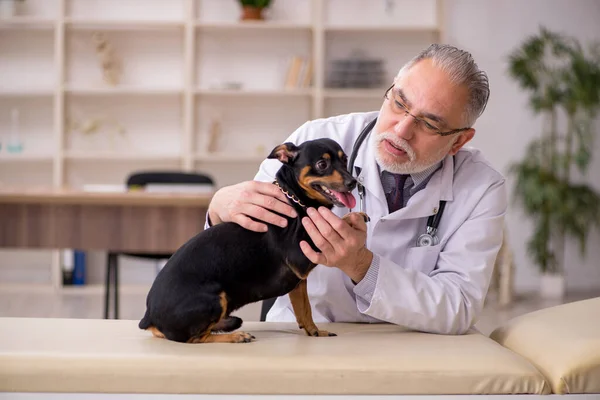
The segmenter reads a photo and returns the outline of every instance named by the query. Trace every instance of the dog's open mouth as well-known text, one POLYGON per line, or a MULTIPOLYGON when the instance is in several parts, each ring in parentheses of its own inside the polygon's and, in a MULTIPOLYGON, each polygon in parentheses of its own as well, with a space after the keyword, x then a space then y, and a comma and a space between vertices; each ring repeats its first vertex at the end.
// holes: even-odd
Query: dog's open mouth
POLYGON ((351 209, 355 207, 356 203, 356 199, 351 192, 347 191, 340 192, 321 184, 315 185, 314 187, 320 192, 327 198, 331 200, 334 205, 340 207, 346 207, 351 209))

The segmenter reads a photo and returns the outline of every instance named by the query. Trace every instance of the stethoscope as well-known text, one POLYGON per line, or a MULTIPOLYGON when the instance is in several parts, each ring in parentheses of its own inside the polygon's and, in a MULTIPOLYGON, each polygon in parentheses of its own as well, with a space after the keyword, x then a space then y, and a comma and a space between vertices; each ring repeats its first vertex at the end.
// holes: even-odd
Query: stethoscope
MULTIPOLYGON (((445 206, 446 201, 441 200, 436 214, 429 216, 427 221, 426 232, 419 236, 416 243, 418 247, 431 246, 439 244, 439 240, 436 234, 438 229, 439 225, 445 206)), ((351 155, 349 159, 349 165, 348 169, 351 175, 356 168, 356 174, 359 175, 360 171, 358 167, 354 168, 354 163, 359 149, 363 142, 370 133, 375 125, 377 120, 377 117, 362 130, 359 136, 355 141, 351 155)), ((364 212, 365 206, 364 208, 365 189, 363 185, 358 181, 357 186, 359 197, 360 211, 364 212)))

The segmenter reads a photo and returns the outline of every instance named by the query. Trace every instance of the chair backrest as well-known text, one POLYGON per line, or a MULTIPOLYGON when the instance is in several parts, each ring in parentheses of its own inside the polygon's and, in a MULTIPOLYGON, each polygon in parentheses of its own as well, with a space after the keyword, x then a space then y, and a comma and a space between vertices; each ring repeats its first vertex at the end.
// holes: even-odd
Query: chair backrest
POLYGON ((214 181, 209 175, 197 173, 192 173, 173 171, 145 171, 143 172, 136 172, 128 176, 126 183, 127 187, 138 186, 144 187, 149 184, 203 184, 214 185, 214 181))

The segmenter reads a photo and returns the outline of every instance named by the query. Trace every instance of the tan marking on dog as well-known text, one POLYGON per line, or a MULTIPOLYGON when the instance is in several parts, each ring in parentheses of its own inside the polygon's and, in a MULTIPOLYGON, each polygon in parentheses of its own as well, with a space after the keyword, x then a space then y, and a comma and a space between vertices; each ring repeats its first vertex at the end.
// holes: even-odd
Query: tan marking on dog
POLYGON ((282 162, 288 162, 292 157, 292 153, 288 147, 284 144, 280 144, 282 145, 278 145, 273 151, 273 155, 274 153, 278 159, 282 162))
POLYGON ((204 343, 208 341, 214 327, 218 323, 224 318, 227 312, 227 306, 228 304, 226 294, 223 290, 219 295, 220 300, 219 301, 220 305, 222 308, 221 314, 218 320, 210 325, 206 330, 197 334, 193 336, 188 339, 187 343, 204 343))
POLYGON ((154 336, 158 338, 165 338, 164 334, 157 329, 156 327, 152 326, 151 326, 146 329, 146 330, 150 331, 153 335, 154 336))
POLYGON ((331 158, 330 154, 326 153, 324 153, 322 157, 322 158, 326 159, 331 160, 331 158))
POLYGON ((219 321, 224 318, 225 314, 226 314, 228 302, 227 301, 226 293, 224 291, 220 293, 220 304, 222 308, 222 311, 219 321))
POLYGON ((288 294, 297 320, 298 325, 302 330, 303 328, 308 336, 335 336, 335 334, 323 330, 319 330, 313 321, 309 298, 307 292, 307 280, 301 280, 299 284, 288 294))
POLYGON ((318 179, 309 177, 308 174, 312 168, 310 166, 306 166, 301 170, 298 181, 299 185, 304 191, 307 196, 308 197, 315 200, 324 201, 322 200, 328 201, 321 193, 314 189, 311 185, 312 182, 318 181, 318 179))
POLYGON ((338 156, 341 160, 342 159, 344 155, 343 151, 339 150, 341 151, 338 151, 338 156))
POLYGON ((307 278, 308 274, 304 275, 299 272, 299 270, 286 259, 286 263, 285 264, 300 280, 304 280, 307 278))
POLYGON ((312 188, 312 184, 320 185, 322 184, 330 188, 343 187, 344 183, 344 179, 338 170, 334 170, 332 174, 327 176, 321 177, 310 177, 305 175, 303 169, 300 176, 299 182, 300 186, 304 189, 308 196, 316 200, 323 200, 327 203, 331 202, 327 197, 320 192, 312 188))
POLYGON ((231 333, 223 334, 218 334, 214 333, 207 335, 201 343, 247 343, 252 341, 256 338, 254 336, 245 332, 239 331, 231 333))

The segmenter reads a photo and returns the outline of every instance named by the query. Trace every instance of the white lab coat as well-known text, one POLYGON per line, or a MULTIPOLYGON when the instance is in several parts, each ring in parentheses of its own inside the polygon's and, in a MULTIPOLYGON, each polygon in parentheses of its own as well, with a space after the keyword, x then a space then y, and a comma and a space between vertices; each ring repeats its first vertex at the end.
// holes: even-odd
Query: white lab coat
MULTIPOLYGON (((340 269, 319 265, 309 275, 307 284, 314 322, 388 322, 419 331, 447 334, 464 334, 475 322, 482 309, 490 281, 495 259, 501 245, 504 217, 507 207, 507 197, 504 177, 489 164, 477 149, 462 148, 455 157, 446 157, 441 168, 434 173, 426 186, 412 196, 405 207, 389 215, 386 201, 372 147, 368 141, 375 135, 371 134, 363 143, 354 164, 362 169, 358 179, 366 187, 365 210, 370 217, 366 246, 374 253, 374 260, 368 273, 371 279, 364 279, 355 285, 340 269), (415 247, 417 237, 425 231, 427 218, 435 212, 441 199, 447 201, 438 232, 440 243, 431 247, 415 247)), ((377 112, 357 113, 306 122, 285 140, 296 144, 319 137, 329 137, 338 141, 349 157, 355 140, 365 126, 377 116, 377 112)), ((296 321, 288 296, 283 296, 277 299, 267 316, 267 321, 296 321)), ((255 180, 272 181, 281 164, 276 160, 264 160, 255 180)), ((342 217, 349 209, 334 207, 335 214, 342 217)), ((357 204, 355 211, 359 209, 359 197, 355 189, 357 204)))

